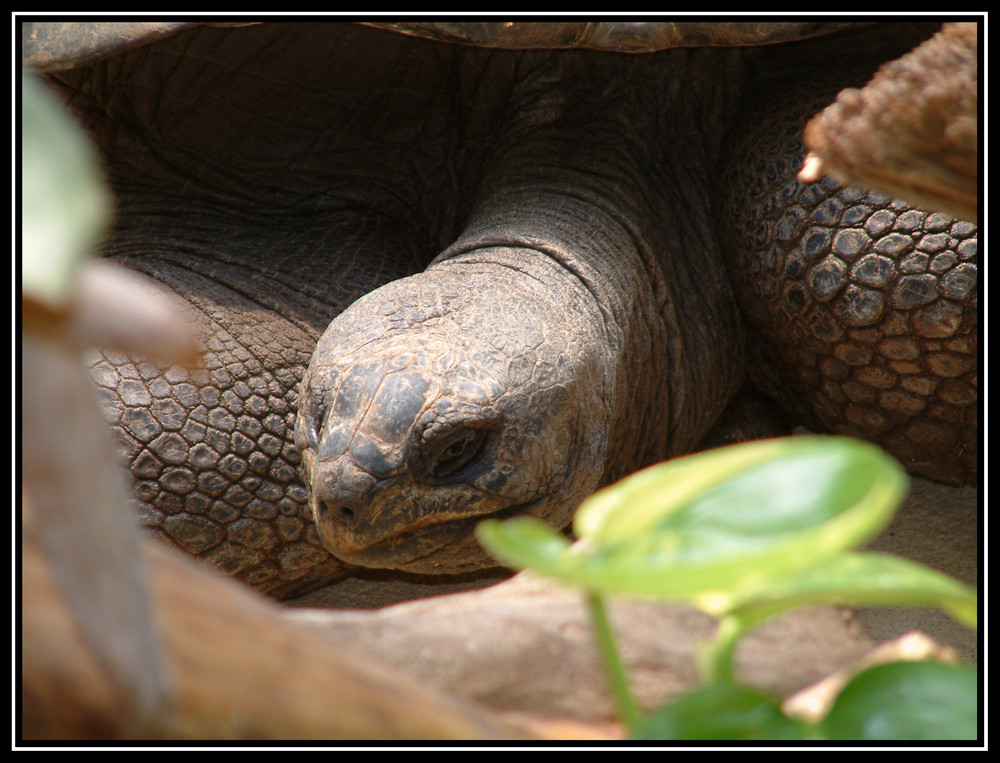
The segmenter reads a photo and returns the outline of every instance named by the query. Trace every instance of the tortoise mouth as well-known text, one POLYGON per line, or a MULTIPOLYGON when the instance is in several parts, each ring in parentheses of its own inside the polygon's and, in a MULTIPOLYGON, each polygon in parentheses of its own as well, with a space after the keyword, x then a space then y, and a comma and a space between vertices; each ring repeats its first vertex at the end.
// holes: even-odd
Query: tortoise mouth
POLYGON ((473 534, 476 524, 487 519, 505 519, 528 513, 540 501, 535 501, 513 505, 491 512, 466 518, 452 519, 402 530, 361 547, 347 547, 322 533, 324 544, 332 554, 343 561, 362 567, 392 569, 429 574, 445 574, 465 572, 482 568, 484 562, 494 561, 476 541, 473 534))

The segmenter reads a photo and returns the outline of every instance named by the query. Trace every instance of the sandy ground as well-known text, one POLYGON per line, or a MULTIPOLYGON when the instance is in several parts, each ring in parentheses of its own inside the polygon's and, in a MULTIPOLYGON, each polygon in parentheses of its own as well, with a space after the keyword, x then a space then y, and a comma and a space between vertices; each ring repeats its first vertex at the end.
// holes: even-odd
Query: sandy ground
MULTIPOLYGON (((946 487, 922 480, 914 480, 909 496, 889 527, 869 548, 902 556, 934 568, 978 589, 979 579, 980 538, 987 538, 979 510, 979 489, 973 486, 960 488, 946 487)), ((890 610, 863 610, 860 614, 863 624, 874 640, 882 641, 916 629, 922 630, 940 642, 954 646, 965 661, 978 665, 978 633, 962 626, 938 610, 906 608, 890 610)))

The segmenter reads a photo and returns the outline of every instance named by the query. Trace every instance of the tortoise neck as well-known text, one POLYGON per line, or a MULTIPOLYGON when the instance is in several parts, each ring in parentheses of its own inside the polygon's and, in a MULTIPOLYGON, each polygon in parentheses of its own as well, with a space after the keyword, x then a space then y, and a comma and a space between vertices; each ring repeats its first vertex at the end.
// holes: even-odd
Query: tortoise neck
POLYGON ((615 401, 606 479, 611 480, 645 464, 691 449, 712 425, 742 380, 742 337, 736 304, 726 281, 714 229, 710 179, 705 171, 719 147, 731 99, 713 89, 736 93, 744 71, 738 54, 720 59, 680 51, 639 66, 620 56, 587 69, 566 57, 528 73, 512 94, 509 116, 479 184, 475 206, 457 240, 434 260, 433 268, 476 257, 482 250, 518 249, 525 268, 524 252, 534 252, 538 260, 556 264, 554 296, 575 290, 592 300, 602 342, 615 401), (649 99, 663 104, 658 116, 650 119, 649 99))

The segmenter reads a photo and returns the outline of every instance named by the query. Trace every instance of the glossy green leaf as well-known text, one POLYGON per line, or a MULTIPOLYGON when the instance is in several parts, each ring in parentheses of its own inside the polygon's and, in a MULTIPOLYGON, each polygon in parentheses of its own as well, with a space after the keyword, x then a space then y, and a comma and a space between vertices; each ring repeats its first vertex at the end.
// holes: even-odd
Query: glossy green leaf
POLYGON ((734 446, 714 449, 662 462, 637 472, 597 492, 582 503, 574 518, 573 529, 575 535, 610 543, 631 538, 651 529, 692 499, 753 464, 780 457, 789 451, 789 438, 777 438, 734 446))
POLYGON ((886 525, 906 491, 906 476, 897 462, 873 445, 842 437, 791 437, 723 448, 653 466, 599 492, 583 504, 574 527, 582 539, 561 554, 539 553, 533 547, 542 531, 521 526, 506 535, 503 549, 492 545, 489 532, 480 539, 502 562, 528 568, 595 591, 687 599, 713 614, 723 614, 731 606, 730 593, 757 589, 778 577, 806 568, 869 539, 886 525))
POLYGON ((817 725, 829 739, 862 741, 875 740, 976 740, 978 733, 978 690, 976 673, 967 667, 930 662, 898 662, 876 666, 856 676, 844 687, 827 716, 817 725))
POLYGON ((99 238, 110 219, 110 199, 105 189, 94 151, 81 129, 36 76, 22 73, 21 151, 22 155, 22 293, 55 308, 62 307, 74 286, 77 268, 81 261, 92 253, 99 238))
POLYGON ((933 606, 946 611, 968 627, 978 627, 978 598, 975 590, 935 570, 898 557, 876 553, 850 553, 843 554, 800 571, 796 575, 773 581, 763 589, 736 591, 732 597, 733 615, 747 622, 755 622, 795 606, 825 603, 850 606, 933 606))
POLYGON ((690 692, 645 718, 632 729, 630 738, 638 740, 736 741, 757 740, 794 740, 809 739, 814 732, 809 725, 784 715, 778 703, 765 695, 753 690, 727 683, 720 683, 690 692))

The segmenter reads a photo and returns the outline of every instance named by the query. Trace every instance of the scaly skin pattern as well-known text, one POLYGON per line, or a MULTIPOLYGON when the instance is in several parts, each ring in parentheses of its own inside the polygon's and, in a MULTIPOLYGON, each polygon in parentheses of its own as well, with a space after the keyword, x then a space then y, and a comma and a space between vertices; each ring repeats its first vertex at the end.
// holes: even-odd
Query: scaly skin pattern
MULTIPOLYGON (((179 297, 202 338, 204 369, 160 368, 142 359, 102 352, 93 369, 135 484, 145 522, 169 540, 276 596, 291 596, 348 574, 358 565, 437 573, 463 572, 489 563, 469 535, 478 518, 527 513, 564 526, 585 494, 639 467, 695 448, 747 377, 752 344, 735 296, 754 275, 727 275, 719 238, 716 179, 730 135, 745 132, 736 109, 765 52, 736 49, 679 50, 635 57, 584 51, 506 51, 447 45, 349 25, 276 24, 236 29, 197 28, 53 78, 104 150, 119 209, 104 253, 159 280, 179 297)), ((975 286, 961 302, 974 321, 975 286)), ((823 65, 839 58, 816 41, 823 65)), ((879 51, 873 65, 908 48, 879 51)))
POLYGON ((768 87, 769 94, 750 93, 742 137, 732 144, 719 207, 720 228, 729 267, 745 317, 758 333, 751 373, 757 385, 812 428, 872 440, 893 454, 913 473, 943 483, 962 484, 976 479, 978 464, 978 234, 976 226, 941 213, 928 213, 882 195, 838 186, 830 178, 805 187, 795 180, 803 152, 801 137, 805 116, 827 104, 845 80, 839 79, 832 87, 814 82, 806 86, 779 80, 768 87), (786 127, 775 131, 775 121, 786 127))

